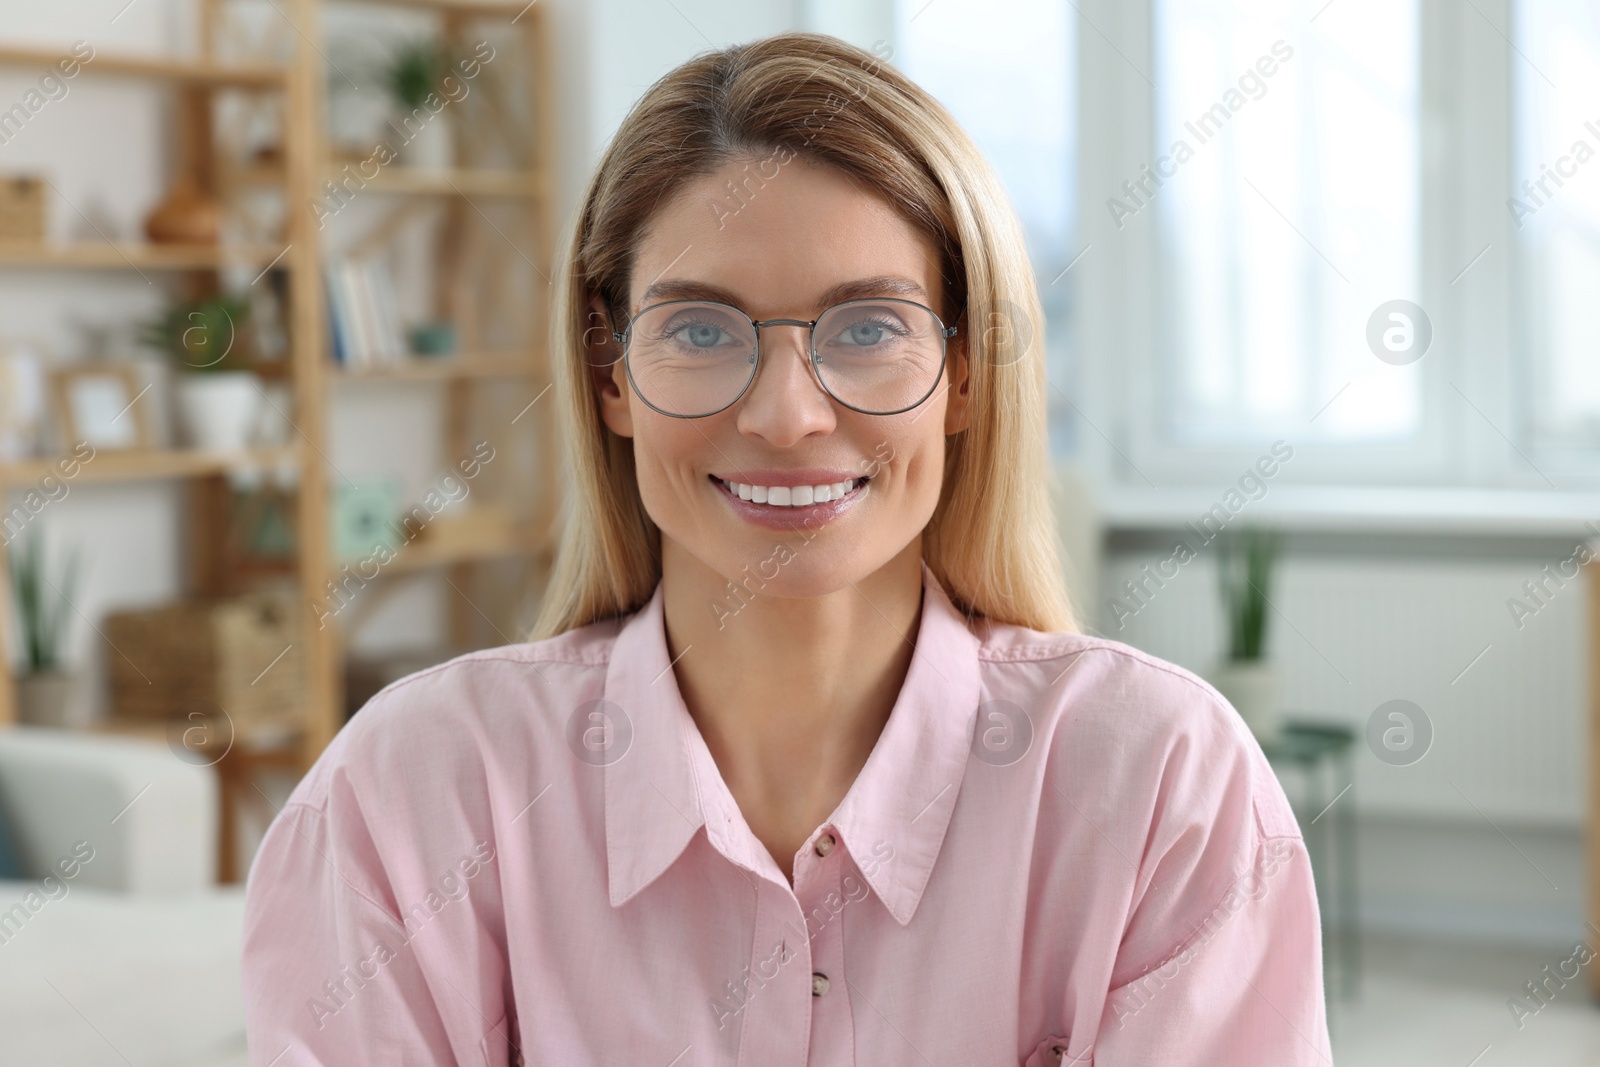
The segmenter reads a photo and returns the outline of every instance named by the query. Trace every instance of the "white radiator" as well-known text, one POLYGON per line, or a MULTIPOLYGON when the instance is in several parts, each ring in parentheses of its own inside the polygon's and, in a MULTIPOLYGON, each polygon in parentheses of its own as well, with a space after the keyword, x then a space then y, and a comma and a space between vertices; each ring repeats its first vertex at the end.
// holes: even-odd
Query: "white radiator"
MULTIPOLYGON (((1520 821, 1580 825, 1586 810, 1588 591, 1583 577, 1558 588, 1547 579, 1541 606, 1519 626, 1506 602, 1513 596, 1534 607, 1523 586, 1561 555, 1508 559, 1435 559, 1357 555, 1295 556, 1283 556, 1276 579, 1267 645, 1281 672, 1284 703, 1288 713, 1337 720, 1358 730, 1354 791, 1344 799, 1369 812, 1446 815, 1504 826, 1520 821), (1410 699, 1427 713, 1435 729, 1426 757, 1408 766, 1389 766, 1372 755, 1361 736, 1377 705, 1394 698, 1410 699)), ((1203 673, 1224 647, 1212 557, 1205 552, 1152 592, 1119 630, 1106 601, 1120 594, 1125 607, 1137 607, 1122 585, 1170 553, 1118 552, 1105 557, 1098 631, 1203 673)))

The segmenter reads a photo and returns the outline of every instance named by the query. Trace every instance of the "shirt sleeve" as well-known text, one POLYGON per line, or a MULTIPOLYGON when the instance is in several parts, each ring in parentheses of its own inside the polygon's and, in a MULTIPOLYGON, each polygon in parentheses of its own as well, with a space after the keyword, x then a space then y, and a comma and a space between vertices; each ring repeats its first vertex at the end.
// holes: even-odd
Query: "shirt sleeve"
POLYGON ((1167 1067, 1332 1067, 1325 1016, 1319 915, 1308 855, 1300 837, 1280 836, 1261 839, 1249 868, 1216 900, 1184 921, 1195 924, 1191 934, 1162 963, 1110 991, 1093 1051, 1094 1067, 1129 1067, 1159 1063, 1167 1067))
POLYGON ((1093 1067, 1215 1067, 1332 1067, 1324 1003, 1320 912, 1307 849, 1284 791, 1262 750, 1224 699, 1209 690, 1198 700, 1190 698, 1160 742, 1164 755, 1153 784, 1155 796, 1129 917, 1112 972, 1092 1052, 1093 1067))
POLYGON ((436 917, 425 904, 402 918, 395 887, 385 875, 380 855, 354 801, 313 804, 291 800, 268 829, 253 865, 247 889, 242 974, 250 1062, 257 1067, 343 1067, 468 1064, 506 1067, 512 1054, 512 1021, 507 1017, 506 997, 490 967, 473 966, 485 956, 473 948, 470 916, 461 904, 444 898, 436 917))

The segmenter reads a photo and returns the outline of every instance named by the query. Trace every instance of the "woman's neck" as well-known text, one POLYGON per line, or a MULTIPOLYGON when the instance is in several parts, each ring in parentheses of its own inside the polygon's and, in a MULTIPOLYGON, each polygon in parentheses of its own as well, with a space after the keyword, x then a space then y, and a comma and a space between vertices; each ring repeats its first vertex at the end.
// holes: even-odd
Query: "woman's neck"
POLYGON ((663 590, 668 652, 681 694, 742 814, 788 877, 794 852, 814 828, 831 814, 867 760, 892 710, 910 664, 920 617, 922 587, 920 538, 878 570, 835 591, 814 598, 727 592, 727 579, 663 537, 663 590))

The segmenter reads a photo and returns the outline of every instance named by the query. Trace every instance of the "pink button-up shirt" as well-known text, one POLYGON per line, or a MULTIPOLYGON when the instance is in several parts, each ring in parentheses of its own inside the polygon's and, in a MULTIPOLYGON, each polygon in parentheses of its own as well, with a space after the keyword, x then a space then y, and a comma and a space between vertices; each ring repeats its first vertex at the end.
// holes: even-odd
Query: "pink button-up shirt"
POLYGON ((661 587, 640 612, 541 641, 476 652, 389 685, 340 732, 271 826, 249 875, 243 987, 252 1064, 297 1065, 748 1065, 1212 1067, 1329 1067, 1317 901, 1305 846, 1279 783, 1242 721, 1214 690, 1188 672, 1114 641, 964 620, 927 566, 914 657, 887 724, 849 793, 794 857, 792 886, 745 822, 675 684, 665 640, 661 587))

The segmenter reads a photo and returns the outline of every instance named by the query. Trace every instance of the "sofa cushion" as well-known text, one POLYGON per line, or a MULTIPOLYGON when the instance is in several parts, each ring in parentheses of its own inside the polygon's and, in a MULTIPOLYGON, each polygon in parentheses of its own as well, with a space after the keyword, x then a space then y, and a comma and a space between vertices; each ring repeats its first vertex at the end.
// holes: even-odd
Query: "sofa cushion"
POLYGON ((240 976, 244 886, 229 886, 187 895, 130 895, 60 880, 48 882, 0 882, 0 1028, 8 1062, 74 1067, 111 1063, 164 1064, 193 1061, 219 1047, 242 1047, 244 1028, 240 976))

